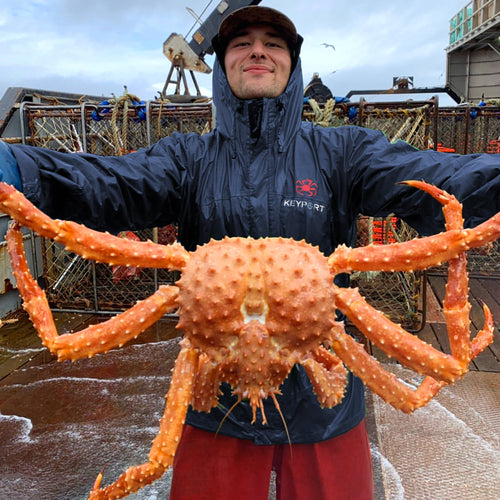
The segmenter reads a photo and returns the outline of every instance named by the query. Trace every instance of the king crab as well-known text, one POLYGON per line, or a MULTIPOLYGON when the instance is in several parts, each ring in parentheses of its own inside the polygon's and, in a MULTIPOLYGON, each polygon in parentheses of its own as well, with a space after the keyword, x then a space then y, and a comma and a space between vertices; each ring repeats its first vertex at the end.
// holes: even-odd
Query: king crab
POLYGON ((309 376, 321 406, 332 407, 342 401, 347 379, 347 367, 377 394, 397 409, 410 413, 430 401, 443 385, 453 383, 467 372, 470 361, 492 343, 494 326, 491 314, 485 305, 485 326, 471 341, 469 329, 468 283, 465 251, 491 243, 500 237, 500 213, 473 229, 464 229, 460 204, 453 196, 424 182, 406 181, 410 185, 425 190, 442 204, 447 230, 434 236, 397 244, 370 246, 353 249, 341 245, 329 258, 304 241, 281 238, 227 238, 202 245, 194 252, 188 252, 179 244, 165 245, 127 240, 91 230, 73 222, 52 219, 36 208, 11 186, 0 183, 0 208, 15 220, 6 237, 14 274, 26 309, 44 344, 61 360, 75 360, 105 352, 134 338, 168 312, 178 309, 179 321, 177 327, 185 333, 174 369, 165 411, 146 463, 128 468, 112 485, 101 488, 102 474, 97 477, 90 499, 121 498, 156 480, 172 465, 189 404, 197 411, 208 411, 217 404, 220 382, 228 382, 239 400, 248 399, 256 421, 258 408, 265 424, 263 399, 271 396, 278 410, 279 388, 295 363, 302 364, 309 376), (106 322, 72 334, 58 334, 44 293, 30 274, 25 257, 19 225, 24 225, 45 237, 52 238, 84 258, 119 266, 156 267, 183 271, 177 286, 161 286, 152 296, 106 322), (452 354, 442 353, 390 321, 386 316, 369 305, 357 290, 335 286, 332 279, 337 273, 357 271, 405 271, 426 268, 449 260, 449 279, 443 304, 452 354), (385 370, 362 346, 346 333, 342 323, 335 321, 335 309, 341 310, 368 339, 402 364, 425 376, 420 386, 414 391, 385 370))

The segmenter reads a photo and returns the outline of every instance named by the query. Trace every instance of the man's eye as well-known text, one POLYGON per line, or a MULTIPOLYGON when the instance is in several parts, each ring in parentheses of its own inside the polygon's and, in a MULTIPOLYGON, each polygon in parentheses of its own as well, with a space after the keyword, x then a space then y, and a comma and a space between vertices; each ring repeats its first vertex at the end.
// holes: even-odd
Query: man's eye
POLYGON ((285 49, 286 44, 284 43, 274 41, 270 41, 266 43, 267 46, 273 48, 280 48, 285 49))
POLYGON ((232 43, 230 47, 233 48, 239 48, 244 47, 249 45, 248 42, 244 41, 238 41, 240 42, 236 42, 232 43))

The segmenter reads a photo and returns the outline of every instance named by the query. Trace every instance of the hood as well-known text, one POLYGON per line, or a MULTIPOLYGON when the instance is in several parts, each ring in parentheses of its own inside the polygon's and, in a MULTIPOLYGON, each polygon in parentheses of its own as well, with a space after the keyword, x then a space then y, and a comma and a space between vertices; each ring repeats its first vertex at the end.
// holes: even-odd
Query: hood
POLYGON ((268 144, 276 143, 280 152, 284 150, 298 131, 301 123, 303 104, 303 83, 300 59, 298 61, 291 75, 285 91, 279 97, 248 100, 238 99, 230 89, 226 76, 216 58, 213 73, 213 99, 216 110, 216 130, 226 138, 235 143, 243 142, 247 144, 251 137, 253 124, 257 114, 261 114, 259 130, 259 137, 268 144))

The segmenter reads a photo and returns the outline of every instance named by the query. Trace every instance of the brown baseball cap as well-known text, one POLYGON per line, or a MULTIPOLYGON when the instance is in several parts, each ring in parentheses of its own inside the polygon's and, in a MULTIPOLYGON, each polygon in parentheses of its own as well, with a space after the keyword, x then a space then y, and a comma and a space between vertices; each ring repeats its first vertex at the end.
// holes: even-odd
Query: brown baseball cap
POLYGON ((220 25, 218 32, 218 36, 220 43, 224 46, 242 30, 251 25, 260 24, 266 24, 275 27, 283 36, 289 46, 294 46, 297 41, 297 32, 293 23, 289 18, 279 11, 275 9, 267 7, 253 5, 253 6, 244 7, 236 10, 227 16, 220 25))
POLYGON ((228 44, 236 35, 249 26, 263 24, 273 26, 283 37, 289 47, 292 59, 292 66, 294 67, 297 61, 303 39, 297 32, 295 25, 286 15, 275 9, 256 5, 239 8, 223 19, 219 27, 218 33, 212 41, 212 45, 221 64, 224 68, 224 56, 228 44))

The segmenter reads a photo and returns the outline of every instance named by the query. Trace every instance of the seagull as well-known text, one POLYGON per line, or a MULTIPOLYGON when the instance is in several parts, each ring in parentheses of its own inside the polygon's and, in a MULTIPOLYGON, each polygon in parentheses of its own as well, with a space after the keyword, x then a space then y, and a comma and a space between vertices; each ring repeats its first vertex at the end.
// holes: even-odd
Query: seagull
POLYGON ((320 44, 326 47, 326 48, 330 47, 334 50, 335 50, 335 46, 332 44, 324 43, 320 44))

